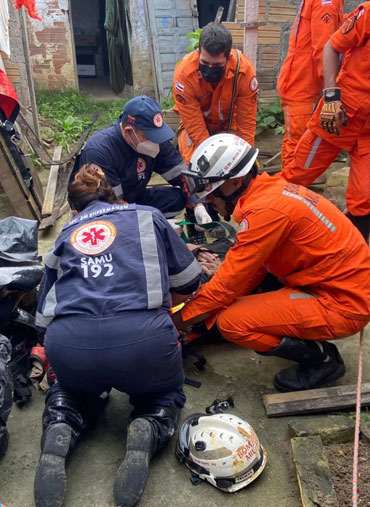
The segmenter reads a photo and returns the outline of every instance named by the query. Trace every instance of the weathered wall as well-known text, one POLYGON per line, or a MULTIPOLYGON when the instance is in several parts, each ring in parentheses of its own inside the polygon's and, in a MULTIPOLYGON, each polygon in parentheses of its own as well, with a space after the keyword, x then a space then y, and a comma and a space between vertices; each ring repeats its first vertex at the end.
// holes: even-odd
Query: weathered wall
POLYGON ((152 70, 150 47, 150 39, 145 15, 144 0, 130 0, 130 17, 132 28, 132 32, 131 51, 133 71, 134 81, 134 95, 145 94, 150 96, 154 96, 154 88, 152 70))
POLYGON ((5 70, 17 93, 21 105, 22 111, 36 132, 38 132, 37 113, 35 110, 35 105, 33 85, 31 75, 27 71, 26 60, 27 56, 27 37, 24 41, 22 37, 21 22, 22 11, 15 10, 13 0, 8 0, 9 6, 9 15, 10 19, 9 28, 9 32, 10 48, 11 54, 9 59, 3 55, 3 59, 5 70))
POLYGON ((35 85, 39 88, 47 89, 78 88, 78 81, 76 71, 74 47, 70 18, 70 8, 68 0, 37 0, 37 7, 39 15, 42 19, 42 22, 28 18, 28 23, 29 45, 35 85))

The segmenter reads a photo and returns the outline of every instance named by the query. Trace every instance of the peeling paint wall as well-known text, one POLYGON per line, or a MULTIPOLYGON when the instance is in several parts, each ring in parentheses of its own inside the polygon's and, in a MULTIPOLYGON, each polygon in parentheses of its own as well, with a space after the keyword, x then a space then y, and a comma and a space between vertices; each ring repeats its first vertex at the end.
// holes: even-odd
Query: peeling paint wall
POLYGON ((67 88, 78 89, 78 80, 76 70, 75 55, 74 51, 73 34, 71 27, 69 5, 68 0, 37 0, 37 7, 39 15, 42 19, 42 22, 28 18, 28 29, 30 53, 33 71, 34 80, 36 88, 49 89, 56 89, 67 88))
POLYGON ((130 0, 130 17, 132 28, 131 55, 132 60, 134 84, 134 95, 138 95, 143 94, 154 97, 154 87, 150 51, 150 39, 146 22, 144 4, 144 0, 130 0))

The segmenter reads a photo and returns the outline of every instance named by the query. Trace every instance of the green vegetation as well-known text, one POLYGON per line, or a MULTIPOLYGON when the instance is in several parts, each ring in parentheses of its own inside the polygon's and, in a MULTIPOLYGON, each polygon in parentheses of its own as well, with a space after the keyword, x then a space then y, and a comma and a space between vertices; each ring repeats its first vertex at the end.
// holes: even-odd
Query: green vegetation
POLYGON ((260 134, 263 130, 268 129, 273 129, 276 135, 285 133, 284 119, 284 115, 283 110, 280 103, 280 99, 276 98, 273 102, 269 103, 263 98, 258 99, 257 124, 256 131, 256 135, 260 134))
POLYGON ((194 32, 186 33, 185 37, 189 39, 189 41, 188 45, 186 49, 187 53, 192 51, 199 46, 199 41, 202 30, 201 27, 194 32))
POLYGON ((42 117, 40 123, 41 137, 45 140, 55 144, 60 144, 69 151, 88 125, 94 112, 98 110, 99 116, 94 125, 91 133, 106 127, 120 116, 125 100, 96 101, 89 95, 85 93, 72 90, 57 90, 55 91, 37 91, 36 97, 39 115, 42 117))

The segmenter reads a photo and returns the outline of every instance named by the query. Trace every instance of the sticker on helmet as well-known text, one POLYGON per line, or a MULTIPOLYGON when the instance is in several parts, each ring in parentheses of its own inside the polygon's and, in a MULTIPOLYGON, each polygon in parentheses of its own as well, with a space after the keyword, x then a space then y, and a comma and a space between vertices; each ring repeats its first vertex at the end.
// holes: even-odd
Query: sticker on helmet
POLYGON ((111 222, 99 220, 99 221, 92 222, 81 226, 73 232, 70 238, 70 243, 75 250, 86 255, 95 255, 103 252, 111 246, 117 235, 116 227, 111 222))
POLYGON ((163 118, 162 114, 158 112, 154 115, 153 120, 154 125, 159 128, 163 126, 163 118))
POLYGON ((254 78, 253 76, 250 82, 250 90, 253 92, 257 90, 258 88, 258 81, 255 75, 254 78))

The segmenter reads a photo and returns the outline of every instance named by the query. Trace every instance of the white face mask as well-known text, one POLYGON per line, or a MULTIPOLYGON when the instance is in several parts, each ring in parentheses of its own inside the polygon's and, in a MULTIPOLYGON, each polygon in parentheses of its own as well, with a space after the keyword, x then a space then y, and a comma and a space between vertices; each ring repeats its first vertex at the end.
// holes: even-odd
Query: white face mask
POLYGON ((152 158, 155 158, 158 154, 160 150, 160 145, 149 140, 144 141, 140 141, 135 131, 133 131, 136 137, 139 142, 136 146, 136 151, 140 154, 146 155, 152 158))

